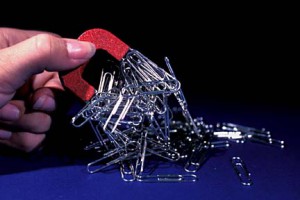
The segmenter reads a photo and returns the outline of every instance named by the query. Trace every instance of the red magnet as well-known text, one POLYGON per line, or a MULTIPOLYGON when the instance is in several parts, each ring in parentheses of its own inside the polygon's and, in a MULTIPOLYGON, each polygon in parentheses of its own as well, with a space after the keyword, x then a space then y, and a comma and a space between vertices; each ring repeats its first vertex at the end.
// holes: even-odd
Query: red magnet
MULTIPOLYGON (((119 61, 125 56, 129 49, 129 46, 122 41, 114 35, 108 31, 103 29, 95 28, 85 31, 77 38, 82 41, 88 41, 94 43, 97 49, 101 49, 106 51, 115 58, 119 61)), ((64 86, 70 90, 77 96, 81 99, 85 101, 90 100, 95 93, 95 88, 82 78, 82 75, 88 63, 88 61, 74 70, 68 73, 61 76, 64 83, 64 86)))

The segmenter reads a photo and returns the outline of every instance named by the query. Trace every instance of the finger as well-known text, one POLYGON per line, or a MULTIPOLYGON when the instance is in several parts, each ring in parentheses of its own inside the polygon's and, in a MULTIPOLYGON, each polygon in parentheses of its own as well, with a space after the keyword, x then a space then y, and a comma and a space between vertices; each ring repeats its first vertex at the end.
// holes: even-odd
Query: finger
POLYGON ((94 54, 96 50, 94 45, 92 43, 70 39, 64 39, 55 37, 48 34, 39 34, 13 46, 0 50, 0 95, 4 95, 1 98, 0 107, 4 105, 14 94, 15 90, 23 85, 32 75, 43 72, 44 70, 51 71, 60 71, 72 69, 89 60, 94 54))
POLYGON ((40 88, 36 90, 32 96, 30 101, 31 101, 32 107, 35 111, 36 110, 47 112, 51 112, 54 111, 56 107, 55 96, 55 92, 53 89, 44 87, 45 88, 40 88))
POLYGON ((42 112, 33 112, 29 113, 26 113, 22 115, 21 116, 18 120, 14 121, 0 121, 0 127, 3 129, 13 132, 23 131, 30 132, 38 134, 46 132, 50 129, 51 124, 52 120, 50 115, 46 113, 42 112))
POLYGON ((34 93, 31 98, 31 102, 33 106, 32 109, 43 111, 50 112, 54 111, 56 107, 55 96, 55 92, 58 92, 59 90, 63 91, 64 90, 57 72, 50 72, 44 71, 44 72, 35 76, 32 82, 32 88, 34 91, 34 93))
POLYGON ((64 90, 64 88, 62 85, 61 81, 57 72, 53 72, 43 71, 45 72, 35 75, 33 79, 32 78, 31 86, 33 90, 35 90, 39 88, 45 87, 54 88, 60 90, 64 90))
POLYGON ((3 129, 11 131, 11 132, 24 131, 35 133, 41 133, 45 132, 49 130, 51 125, 51 117, 48 113, 42 112, 36 111, 38 112, 28 110, 23 100, 13 100, 9 102, 9 103, 15 106, 19 109, 20 113, 19 119, 10 121, 6 120, 7 121, 0 120, 0 127, 3 129))
POLYGON ((13 103, 9 103, 5 105, 1 108, 0 109, 0 120, 15 121, 19 119, 20 115, 20 111, 19 107, 13 104, 13 103))
POLYGON ((61 37, 60 36, 56 34, 43 31, 29 30, 25 30, 13 28, 0 28, 0 39, 1 37, 0 44, 0 49, 10 47, 8 46, 12 46, 20 42, 38 34, 45 33, 51 34, 57 37, 61 37))
POLYGON ((0 129, 0 140, 7 140, 12 136, 12 132, 4 129, 0 129))
POLYGON ((45 134, 35 134, 28 132, 18 132, 16 133, 12 133, 10 138, 8 139, 0 139, 0 144, 4 144, 6 145, 25 152, 30 152, 37 148, 41 145, 44 140, 46 136, 45 134))

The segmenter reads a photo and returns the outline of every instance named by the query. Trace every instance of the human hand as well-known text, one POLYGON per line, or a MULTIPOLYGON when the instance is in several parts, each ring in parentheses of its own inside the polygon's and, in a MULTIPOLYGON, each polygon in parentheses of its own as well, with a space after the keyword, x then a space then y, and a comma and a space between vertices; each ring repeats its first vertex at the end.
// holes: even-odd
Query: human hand
POLYGON ((95 53, 96 49, 92 43, 80 41, 73 39, 62 38, 54 34, 45 32, 15 29, 11 28, 0 28, 0 143, 7 145, 26 152, 30 152, 39 146, 45 138, 45 133, 51 128, 51 112, 55 110, 55 95, 54 90, 63 90, 58 74, 58 71, 70 70, 88 61, 95 53))

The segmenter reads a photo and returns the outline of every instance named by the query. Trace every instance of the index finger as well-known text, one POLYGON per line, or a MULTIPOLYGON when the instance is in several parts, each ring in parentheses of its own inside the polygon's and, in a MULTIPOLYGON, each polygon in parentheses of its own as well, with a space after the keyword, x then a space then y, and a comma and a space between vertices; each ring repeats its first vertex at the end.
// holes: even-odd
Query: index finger
POLYGON ((30 30, 25 30, 14 28, 10 28, 4 27, 6 28, 0 28, 0 49, 1 49, 12 46, 29 38, 38 34, 45 33, 50 34, 54 36, 60 37, 59 35, 52 33, 44 31, 30 30))

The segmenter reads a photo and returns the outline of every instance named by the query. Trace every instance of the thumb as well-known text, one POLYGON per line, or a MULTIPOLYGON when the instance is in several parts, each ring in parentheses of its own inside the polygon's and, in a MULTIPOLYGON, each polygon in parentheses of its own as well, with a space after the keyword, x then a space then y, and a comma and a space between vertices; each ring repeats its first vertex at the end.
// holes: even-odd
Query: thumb
POLYGON ((43 72, 44 70, 51 71, 61 71, 73 69, 87 61, 95 54, 96 48, 92 43, 70 39, 59 38, 49 34, 39 34, 10 47, 0 50, 0 107, 4 105, 14 95, 15 91, 19 88, 33 75, 43 72))

